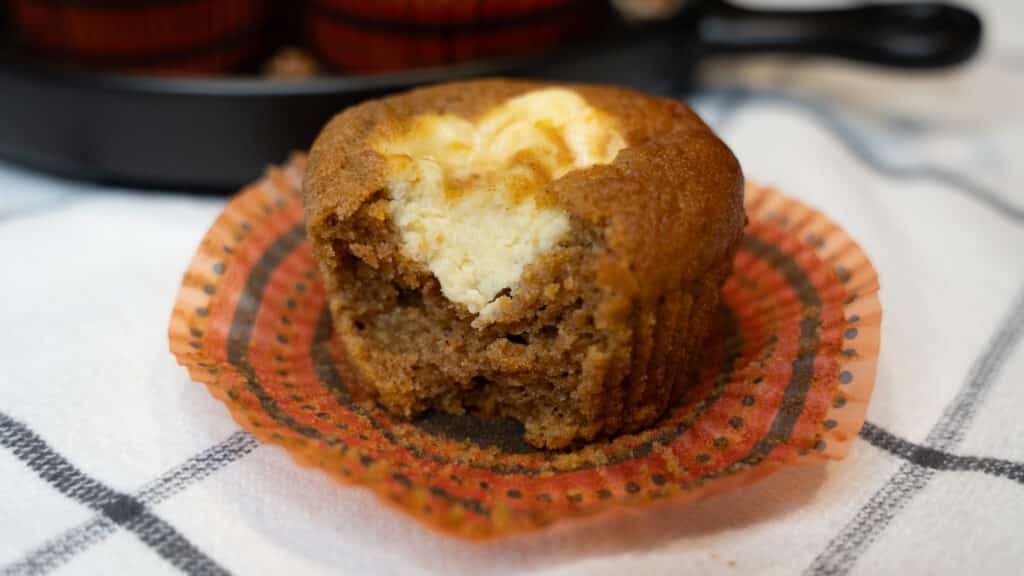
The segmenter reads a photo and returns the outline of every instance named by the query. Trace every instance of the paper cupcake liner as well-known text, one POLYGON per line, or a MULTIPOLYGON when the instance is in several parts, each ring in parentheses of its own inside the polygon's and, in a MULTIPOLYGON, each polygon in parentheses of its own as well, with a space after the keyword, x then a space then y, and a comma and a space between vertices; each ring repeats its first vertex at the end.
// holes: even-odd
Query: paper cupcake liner
POLYGON ((698 382, 665 417, 650 429, 566 451, 542 451, 525 444, 519 424, 432 413, 412 421, 398 420, 346 386, 325 297, 304 231, 300 189, 304 160, 299 156, 234 197, 204 238, 184 278, 170 324, 170 348, 182 365, 226 404, 239 424, 263 442, 284 446, 300 464, 321 469, 342 483, 365 485, 385 501, 431 527, 464 538, 481 539, 538 529, 564 520, 591 517, 658 503, 690 501, 748 483, 781 467, 844 458, 861 427, 874 382, 881 316, 876 275, 866 256, 840 228, 823 215, 771 189, 748 183, 746 195, 749 224, 733 273, 723 288, 723 302, 698 382))
POLYGON ((312 0, 308 14, 308 31, 311 43, 324 62, 341 71, 372 72, 432 66, 478 58, 504 56, 535 52, 585 34, 601 4, 584 0, 501 0, 482 3, 451 0, 428 2, 385 1, 372 3, 355 0, 312 0))
POLYGON ((82 0, 74 2, 54 2, 50 0, 11 0, 12 18, 24 42, 41 55, 62 62, 111 69, 134 71, 180 73, 209 73, 229 71, 256 55, 262 46, 271 9, 269 0, 143 0, 133 3, 112 3, 108 1, 82 0))

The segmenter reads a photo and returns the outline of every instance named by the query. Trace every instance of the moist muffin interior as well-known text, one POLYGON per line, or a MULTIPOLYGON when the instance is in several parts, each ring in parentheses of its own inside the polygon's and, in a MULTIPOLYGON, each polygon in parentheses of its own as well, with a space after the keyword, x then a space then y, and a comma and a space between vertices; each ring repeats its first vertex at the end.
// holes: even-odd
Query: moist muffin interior
POLYGON ((345 226, 333 226, 332 245, 338 256, 337 277, 347 294, 340 303, 344 325, 335 328, 362 342, 358 354, 366 354, 377 373, 373 377, 380 400, 393 411, 408 417, 430 407, 457 414, 472 408, 488 416, 509 416, 526 424, 528 438, 573 437, 594 415, 579 411, 589 403, 574 401, 587 363, 600 363, 614 334, 595 329, 594 314, 601 297, 593 281, 590 262, 600 241, 587 232, 574 230, 567 240, 537 258, 525 270, 515 287, 502 296, 508 301, 486 327, 474 326, 476 315, 444 297, 436 277, 395 249, 398 235, 391 225, 369 215, 389 201, 382 197, 359 211, 345 226))
POLYGON ((602 250, 600 235, 546 202, 542 191, 548 182, 580 168, 611 161, 624 144, 614 120, 569 90, 555 88, 530 92, 504 102, 474 120, 450 115, 420 115, 411 119, 406 132, 379 138, 375 148, 385 158, 389 184, 345 222, 328 222, 329 240, 339 265, 334 272, 346 292, 343 306, 352 336, 365 342, 371 365, 384 369, 373 376, 381 402, 406 417, 430 407, 457 414, 471 408, 487 415, 506 415, 525 423, 529 437, 571 437, 596 417, 592 402, 576 401, 588 362, 603 362, 611 333, 595 329, 595 309, 601 298, 594 279, 594 255, 602 250))

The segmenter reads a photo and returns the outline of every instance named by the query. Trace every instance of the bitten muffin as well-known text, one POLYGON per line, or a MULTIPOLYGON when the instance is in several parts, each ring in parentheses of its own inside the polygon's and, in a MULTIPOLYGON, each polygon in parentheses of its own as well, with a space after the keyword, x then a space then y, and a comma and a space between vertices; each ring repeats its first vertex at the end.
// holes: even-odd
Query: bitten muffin
POLYGON ((650 97, 622 88, 483 79, 428 88, 361 104, 338 115, 324 128, 311 150, 305 181, 307 229, 326 287, 348 381, 369 390, 387 410, 410 418, 428 409, 511 418, 523 423, 527 442, 547 449, 641 428, 657 419, 690 382, 745 223, 742 170, 732 153, 692 111, 679 101, 650 97))

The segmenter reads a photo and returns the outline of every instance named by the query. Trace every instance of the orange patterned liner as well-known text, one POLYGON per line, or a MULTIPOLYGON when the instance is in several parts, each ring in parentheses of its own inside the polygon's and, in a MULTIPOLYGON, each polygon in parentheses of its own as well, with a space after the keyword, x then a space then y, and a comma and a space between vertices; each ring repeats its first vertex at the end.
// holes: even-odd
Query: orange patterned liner
POLYGON ((731 277, 723 287, 723 302, 699 382, 658 424, 647 430, 565 451, 541 451, 524 444, 519 425, 436 414, 409 421, 394 418, 344 383, 336 368, 337 351, 325 297, 304 231, 301 191, 304 157, 297 155, 284 167, 276 168, 232 199, 203 239, 185 275, 169 326, 170 348, 194 380, 205 383, 213 395, 225 403, 238 423, 261 441, 285 447, 300 464, 318 468, 343 484, 360 484, 428 526, 459 537, 483 539, 534 530, 557 523, 656 503, 690 501, 752 482, 783 466, 844 459, 862 424, 875 379, 881 320, 877 275, 864 253, 839 227, 823 215, 771 189, 748 183, 745 203, 750 222, 731 277))

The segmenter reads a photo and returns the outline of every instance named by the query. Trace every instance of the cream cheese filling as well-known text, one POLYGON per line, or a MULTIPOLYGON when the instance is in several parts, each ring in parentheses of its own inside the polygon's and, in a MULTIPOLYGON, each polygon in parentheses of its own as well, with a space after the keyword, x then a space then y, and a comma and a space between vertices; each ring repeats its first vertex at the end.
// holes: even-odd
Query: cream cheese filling
POLYGON ((460 116, 431 114, 415 117, 406 133, 377 141, 374 148, 385 158, 391 219, 400 232, 402 249, 411 258, 425 265, 437 279, 446 298, 483 317, 493 311, 498 294, 514 286, 528 264, 566 238, 570 231, 569 217, 560 209, 540 201, 538 192, 549 182, 573 170, 611 162, 626 144, 613 117, 589 105, 580 95, 566 88, 539 89, 510 99, 472 120, 460 116))

